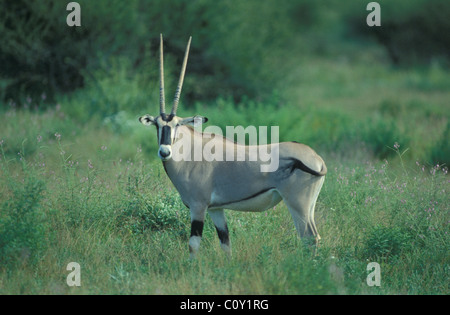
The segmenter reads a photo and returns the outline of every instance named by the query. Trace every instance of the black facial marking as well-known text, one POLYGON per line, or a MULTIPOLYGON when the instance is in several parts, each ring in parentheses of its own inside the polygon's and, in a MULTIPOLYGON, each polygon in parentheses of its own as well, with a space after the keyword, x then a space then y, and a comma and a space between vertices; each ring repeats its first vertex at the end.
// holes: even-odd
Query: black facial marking
POLYGON ((161 140, 160 145, 171 145, 171 127, 167 126, 163 126, 162 129, 161 140))
POLYGON ((175 115, 171 113, 170 115, 164 114, 166 113, 161 113, 161 117, 163 121, 168 122, 170 122, 173 118, 175 115))
POLYGON ((191 237, 193 236, 197 236, 201 237, 202 235, 203 227, 204 223, 203 221, 193 220, 191 224, 191 237))
POLYGON ((175 114, 171 114, 167 117, 166 122, 169 122, 173 119, 174 115, 175 114))

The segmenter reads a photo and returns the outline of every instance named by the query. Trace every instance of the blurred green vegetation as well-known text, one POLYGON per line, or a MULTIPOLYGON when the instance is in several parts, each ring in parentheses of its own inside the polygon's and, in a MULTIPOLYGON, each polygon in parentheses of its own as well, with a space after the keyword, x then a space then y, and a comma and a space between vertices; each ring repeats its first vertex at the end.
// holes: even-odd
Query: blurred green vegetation
POLYGON ((294 17, 290 17, 291 8, 295 6, 288 1, 275 5, 271 2, 249 1, 226 1, 215 3, 208 1, 143 1, 133 0, 125 3, 120 1, 79 1, 81 8, 82 27, 68 27, 65 21, 67 14, 65 1, 49 1, 41 2, 17 1, 1 1, 0 35, 2 41, 0 56, 2 67, 1 80, 3 88, 2 99, 17 98, 17 93, 36 97, 44 93, 50 97, 59 92, 72 91, 84 86, 89 79, 98 79, 95 75, 98 71, 109 73, 116 59, 126 60, 127 74, 143 76, 140 82, 142 88, 149 87, 149 81, 156 79, 155 55, 159 41, 159 33, 163 33, 165 38, 165 53, 169 86, 171 75, 180 70, 169 65, 180 63, 188 36, 193 35, 194 39, 184 97, 188 99, 210 99, 222 94, 228 94, 238 97, 245 94, 256 95, 273 88, 277 81, 282 78, 283 69, 287 69, 286 59, 280 58, 288 53, 293 44, 289 37, 295 32, 294 17))
MULTIPOLYGON (((186 42, 190 34, 194 37, 183 96, 187 102, 213 100, 219 96, 227 96, 239 101, 244 96, 260 99, 270 96, 273 90, 282 89, 288 85, 292 71, 308 62, 311 55, 332 57, 345 54, 352 59, 358 52, 357 46, 381 47, 387 52, 383 58, 413 66, 438 60, 448 66, 450 39, 449 4, 446 0, 380 1, 382 12, 382 27, 367 27, 366 22, 366 3, 353 0, 344 2, 333 0, 325 2, 303 0, 299 1, 280 0, 276 2, 251 0, 245 1, 232 0, 216 2, 204 0, 195 1, 173 0, 90 1, 80 0, 82 27, 70 27, 66 26, 66 2, 53 0, 41 1, 14 1, 0 0, 0 85, 1 89, 0 100, 14 100, 21 106, 28 95, 34 99, 45 95, 49 102, 62 94, 93 85, 101 92, 101 83, 105 76, 124 79, 135 78, 140 90, 152 90, 144 97, 151 98, 157 79, 157 52, 159 33, 163 33, 165 38, 166 72, 169 92, 178 73, 186 42)), ((133 100, 137 107, 145 106, 145 98, 133 100)), ((125 82, 116 82, 121 94, 128 86, 119 87, 125 82)), ((96 110, 95 103, 91 107, 96 110)))
POLYGON ((384 0, 376 1, 380 4, 381 10, 381 27, 367 28, 364 21, 359 18, 357 12, 359 7, 356 0, 345 1, 350 10, 346 12, 346 20, 351 25, 349 34, 374 37, 386 50, 392 63, 398 65, 411 66, 428 63, 433 59, 439 59, 448 66, 450 54, 450 22, 447 18, 450 11, 450 2, 443 0, 402 0, 394 1, 384 0))

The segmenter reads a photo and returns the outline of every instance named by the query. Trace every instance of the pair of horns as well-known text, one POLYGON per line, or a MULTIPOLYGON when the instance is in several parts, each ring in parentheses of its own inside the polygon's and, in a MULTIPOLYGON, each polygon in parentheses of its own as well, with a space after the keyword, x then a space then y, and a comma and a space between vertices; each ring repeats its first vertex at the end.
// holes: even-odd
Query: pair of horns
MULTIPOLYGON (((175 94, 172 111, 170 115, 172 116, 176 115, 176 113, 183 84, 185 73, 189 52, 192 36, 189 39, 186 49, 184 58, 181 71, 179 80, 175 94)), ((165 104, 164 83, 164 77, 163 54, 163 38, 161 33, 160 36, 160 114, 165 114, 165 104)))

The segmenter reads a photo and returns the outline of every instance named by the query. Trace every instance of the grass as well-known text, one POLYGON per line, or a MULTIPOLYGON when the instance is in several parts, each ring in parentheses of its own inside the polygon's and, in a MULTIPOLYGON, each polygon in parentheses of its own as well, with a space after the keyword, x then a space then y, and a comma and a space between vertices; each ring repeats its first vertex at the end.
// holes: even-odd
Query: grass
MULTIPOLYGON (((197 261, 189 261, 187 247, 189 217, 158 163, 146 164, 136 160, 109 169, 118 176, 105 177, 105 166, 114 162, 100 159, 83 175, 67 172, 63 166, 60 174, 44 173, 45 191, 30 189, 29 195, 42 195, 37 207, 30 209, 35 215, 43 215, 45 219, 22 223, 42 232, 36 235, 21 234, 18 225, 11 229, 18 232, 10 245, 12 253, 5 253, 2 257, 15 257, 14 261, 5 262, 1 271, 1 293, 51 294, 55 293, 176 294, 317 294, 397 293, 448 294, 448 181, 445 169, 438 167, 422 171, 422 165, 404 172, 382 162, 357 165, 332 165, 317 208, 318 224, 323 241, 317 256, 297 239, 290 216, 285 206, 281 205, 266 213, 249 213, 227 212, 235 256, 229 261, 221 251, 213 225, 207 220, 201 252, 197 261), (380 262, 383 277, 382 288, 370 288, 365 285, 365 267, 369 261, 380 262), (82 285, 79 289, 65 286, 66 266, 71 260, 81 264, 82 285), (35 247, 27 243, 28 238, 46 246, 35 247)), ((24 177, 26 182, 42 182, 32 173, 39 172, 39 167, 25 161, 24 174, 2 176, 3 180, 19 185, 18 178, 24 177)), ((2 206, 2 221, 18 214, 9 212, 10 204, 2 206)), ((15 163, 2 160, 3 169, 14 168, 15 163)), ((9 190, 2 189, 3 197, 9 190)), ((16 197, 16 203, 25 201, 16 197)))
MULTIPOLYGON (((309 144, 323 156, 329 170, 316 210, 316 221, 323 241, 317 255, 297 238, 292 220, 284 203, 264 213, 227 212, 233 250, 233 259, 227 259, 221 250, 212 221, 207 217, 199 258, 193 262, 188 259, 189 214, 156 158, 156 136, 137 123, 138 112, 130 113, 123 109, 112 115, 92 117, 85 121, 76 115, 82 111, 71 106, 89 101, 98 102, 87 89, 45 111, 4 106, 0 120, 0 197, 0 294, 434 294, 449 294, 449 207, 447 166, 432 159, 448 145, 444 138, 448 129, 448 114, 440 107, 448 97, 448 89, 441 89, 446 76, 438 70, 433 70, 431 83, 418 78, 413 72, 398 71, 358 64, 349 69, 345 64, 337 64, 334 72, 322 72, 329 64, 325 61, 315 61, 318 73, 310 78, 314 91, 303 85, 298 94, 305 98, 298 102, 285 103, 277 96, 266 102, 244 101, 238 105, 223 97, 210 104, 197 104, 192 109, 180 107, 180 115, 205 114, 214 125, 280 125, 280 140, 296 140, 309 144), (381 265, 381 287, 370 287, 366 285, 367 264, 373 261, 381 265), (78 262, 81 267, 81 287, 67 287, 68 262, 78 262), (364 80, 365 69, 383 81, 383 94, 373 78, 364 80)), ((104 91, 115 87, 106 85, 104 91)))

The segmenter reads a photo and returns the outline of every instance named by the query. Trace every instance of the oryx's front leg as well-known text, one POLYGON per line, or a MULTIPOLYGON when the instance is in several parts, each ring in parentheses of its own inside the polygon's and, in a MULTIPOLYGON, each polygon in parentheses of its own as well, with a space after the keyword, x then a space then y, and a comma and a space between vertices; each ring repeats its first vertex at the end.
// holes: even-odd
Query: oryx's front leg
POLYGON ((189 245, 190 257, 191 259, 195 258, 200 246, 202 235, 205 217, 206 207, 192 207, 190 213, 191 211, 191 232, 189 241, 189 245))
POLYGON ((216 228, 217 232, 220 242, 221 247, 228 257, 231 257, 231 245, 229 237, 229 233, 223 209, 209 209, 208 212, 216 228))

